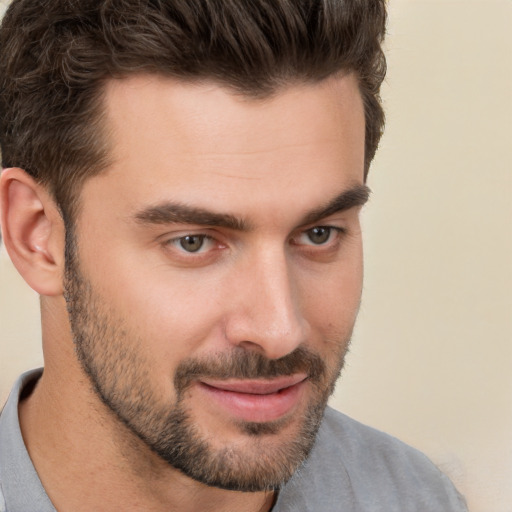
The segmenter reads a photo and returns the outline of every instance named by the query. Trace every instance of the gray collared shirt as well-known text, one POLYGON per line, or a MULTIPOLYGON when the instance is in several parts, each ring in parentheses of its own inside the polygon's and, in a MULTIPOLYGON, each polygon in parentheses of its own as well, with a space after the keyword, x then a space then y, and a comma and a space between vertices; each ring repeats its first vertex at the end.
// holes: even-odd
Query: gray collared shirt
MULTIPOLYGON (((308 459, 281 491, 272 512, 468 512, 464 500, 451 483, 423 454, 388 435, 361 424, 334 410, 327 408, 315 445, 308 459)), ((18 418, 18 401, 23 388, 41 375, 41 369, 24 374, 18 379, 0 416, 0 512, 56 512, 42 485, 24 444, 18 418)))

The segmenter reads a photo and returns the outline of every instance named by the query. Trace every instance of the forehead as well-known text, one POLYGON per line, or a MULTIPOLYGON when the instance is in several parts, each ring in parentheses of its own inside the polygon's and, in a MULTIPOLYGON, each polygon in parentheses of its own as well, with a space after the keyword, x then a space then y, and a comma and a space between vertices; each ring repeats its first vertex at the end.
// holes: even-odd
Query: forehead
POLYGON ((108 82, 105 93, 106 121, 110 139, 113 163, 109 171, 95 178, 87 186, 115 190, 118 196, 130 199, 134 209, 150 201, 178 200, 207 207, 229 202, 231 209, 247 208, 249 199, 262 208, 286 202, 283 193, 286 189, 287 197, 304 196, 304 189, 311 189, 311 201, 324 202, 326 192, 334 187, 338 191, 363 181, 364 153, 364 112, 356 78, 352 75, 329 79, 320 83, 289 86, 264 99, 246 98, 213 83, 188 84, 165 78, 144 75, 108 82))
MULTIPOLYGON (((254 152, 278 149, 289 143, 312 143, 342 135, 344 139, 355 131, 350 129, 358 121, 359 129, 364 113, 356 77, 352 74, 340 77, 333 77, 320 83, 289 86, 263 99, 257 99, 239 94, 211 82, 188 83, 150 75, 135 76, 125 79, 108 81, 106 88, 106 107, 108 119, 118 151, 116 157, 123 157, 122 151, 131 148, 133 143, 138 143, 141 137, 148 142, 152 140, 155 144, 165 138, 166 143, 175 142, 168 149, 199 152, 218 152, 220 140, 223 148, 234 153, 247 151, 249 145, 254 152)), ((351 139, 348 143, 352 145, 358 141, 351 139)))

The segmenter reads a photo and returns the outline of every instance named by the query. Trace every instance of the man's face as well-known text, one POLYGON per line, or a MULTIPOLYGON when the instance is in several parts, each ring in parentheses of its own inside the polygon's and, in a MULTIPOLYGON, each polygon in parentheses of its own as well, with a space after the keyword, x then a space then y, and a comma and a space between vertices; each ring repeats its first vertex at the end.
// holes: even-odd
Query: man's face
POLYGON ((358 308, 363 273, 359 210, 367 195, 363 182, 364 148, 364 114, 356 80, 352 76, 288 88, 265 100, 246 99, 213 84, 191 85, 150 76, 113 81, 106 87, 107 124, 111 131, 113 165, 108 171, 85 182, 81 197, 81 206, 74 233, 76 246, 68 255, 66 295, 78 356, 100 398, 123 423, 154 452, 187 475, 206 484, 247 491, 274 488, 288 479, 310 450, 328 397, 340 372, 358 308))

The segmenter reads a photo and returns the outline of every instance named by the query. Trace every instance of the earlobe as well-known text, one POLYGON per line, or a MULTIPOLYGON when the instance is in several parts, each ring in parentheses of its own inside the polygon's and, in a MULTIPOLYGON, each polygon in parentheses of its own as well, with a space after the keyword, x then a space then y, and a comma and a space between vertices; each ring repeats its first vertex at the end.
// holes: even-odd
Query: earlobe
POLYGON ((0 195, 1 217, 3 239, 7 250, 16 268, 28 284, 41 295, 52 296, 62 294, 62 282, 64 259, 64 225, 58 208, 54 201, 45 188, 24 171, 18 168, 4 169, 0 178, 0 195))

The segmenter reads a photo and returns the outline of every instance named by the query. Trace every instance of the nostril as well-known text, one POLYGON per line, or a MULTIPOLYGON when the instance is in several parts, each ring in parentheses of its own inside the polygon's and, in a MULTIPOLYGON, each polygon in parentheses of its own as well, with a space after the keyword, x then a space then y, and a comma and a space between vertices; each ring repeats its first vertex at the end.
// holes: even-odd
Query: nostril
POLYGON ((257 352, 265 355, 265 351, 263 347, 258 343, 251 341, 244 340, 239 343, 238 346, 244 349, 251 351, 257 352))

